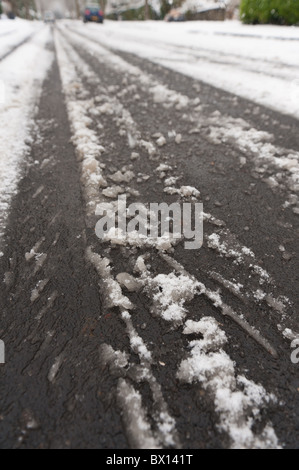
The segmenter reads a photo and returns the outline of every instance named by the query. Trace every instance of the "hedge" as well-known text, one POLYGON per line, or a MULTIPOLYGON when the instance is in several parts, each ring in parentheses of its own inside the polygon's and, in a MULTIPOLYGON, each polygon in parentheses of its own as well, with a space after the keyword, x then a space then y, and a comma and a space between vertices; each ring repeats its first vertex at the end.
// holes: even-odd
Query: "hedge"
POLYGON ((244 24, 268 24, 291 25, 299 24, 299 0, 241 0, 241 18, 244 24))

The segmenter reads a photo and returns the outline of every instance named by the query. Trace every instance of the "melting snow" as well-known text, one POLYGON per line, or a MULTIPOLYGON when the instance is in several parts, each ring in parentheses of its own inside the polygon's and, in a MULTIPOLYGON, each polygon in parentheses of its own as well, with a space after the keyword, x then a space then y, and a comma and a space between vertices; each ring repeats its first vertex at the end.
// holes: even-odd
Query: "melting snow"
POLYGON ((219 429, 226 432, 230 436, 232 448, 252 449, 257 448, 278 448, 280 445, 270 422, 258 436, 253 431, 255 420, 259 418, 262 408, 272 402, 277 402, 273 394, 269 395, 262 386, 254 383, 241 376, 236 375, 234 363, 223 349, 227 342, 226 336, 214 319, 210 317, 204 317, 198 322, 187 322, 184 332, 185 334, 200 333, 204 339, 191 341, 189 345, 191 349, 190 356, 181 362, 176 376, 182 381, 187 383, 198 382, 213 397, 217 414, 219 418, 219 429))

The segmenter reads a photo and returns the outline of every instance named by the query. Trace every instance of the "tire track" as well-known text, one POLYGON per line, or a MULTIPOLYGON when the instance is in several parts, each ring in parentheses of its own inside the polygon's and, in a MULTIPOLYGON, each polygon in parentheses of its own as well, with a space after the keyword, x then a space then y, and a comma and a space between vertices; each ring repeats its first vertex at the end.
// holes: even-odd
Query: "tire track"
POLYGON ((26 171, 18 186, 18 192, 13 199, 5 239, 7 243, 4 255, 1 259, 1 272, 7 283, 1 283, 1 337, 5 341, 7 353, 6 364, 0 368, 1 417, 0 424, 0 448, 107 448, 126 448, 126 440, 121 431, 120 419, 109 400, 113 379, 100 367, 98 359, 101 336, 106 330, 103 324, 99 332, 97 321, 102 308, 97 289, 97 280, 91 268, 85 261, 85 224, 79 175, 64 106, 58 67, 55 60, 45 84, 35 122, 36 133, 24 164, 26 171), (39 282, 48 279, 38 297, 31 298, 32 291, 39 282))
MULTIPOLYGON (((155 104, 155 95, 157 97, 157 86, 162 84, 156 84, 156 90, 154 85, 152 91, 144 88, 148 85, 147 79, 143 76, 140 77, 141 73, 134 73, 130 74, 129 70, 131 66, 127 66, 127 73, 122 82, 125 88, 121 91, 116 84, 110 85, 110 88, 106 85, 113 80, 117 82, 119 76, 110 74, 107 70, 112 65, 105 63, 106 57, 102 57, 102 55, 93 57, 93 61, 87 59, 83 60, 83 51, 81 55, 78 46, 76 45, 76 41, 72 41, 64 34, 64 39, 67 38, 68 46, 65 42, 62 47, 62 40, 59 38, 60 44, 59 48, 65 48, 63 60, 61 57, 60 59, 60 63, 65 62, 65 72, 62 72, 62 76, 67 75, 66 69, 69 74, 69 79, 65 81, 64 85, 67 98, 67 102, 71 103, 73 100, 81 98, 85 103, 89 103, 89 106, 94 106, 94 107, 90 116, 86 107, 84 112, 87 118, 88 115, 90 119, 88 126, 94 129, 98 128, 104 130, 101 134, 103 141, 100 143, 105 147, 109 146, 109 141, 106 140, 112 137, 118 142, 110 147, 108 152, 106 151, 108 155, 108 161, 106 155, 104 160, 99 154, 97 160, 100 165, 105 165, 104 161, 113 164, 124 162, 126 158, 117 161, 118 156, 123 148, 126 148, 125 152, 127 155, 130 150, 130 139, 126 140, 128 136, 128 127, 125 126, 122 132, 118 132, 117 128, 122 131, 122 124, 120 116, 123 116, 123 111, 126 110, 126 106, 131 110, 133 110, 133 104, 129 97, 137 95, 136 93, 141 97, 146 91, 151 93, 151 100, 146 99, 147 106, 153 100, 154 105, 156 105, 155 112, 161 112, 161 114, 156 120, 155 125, 159 123, 160 124, 164 117, 168 115, 169 111, 166 106, 163 112, 163 103, 158 99, 155 104), (90 64, 93 63, 95 58, 102 66, 100 75, 92 71, 96 70, 96 66, 90 64), (81 56, 81 60, 77 54, 76 56, 69 45, 71 44, 81 56), (98 90, 93 93, 97 100, 89 101, 91 98, 92 90, 98 90), (121 109, 121 114, 119 115, 117 110, 120 104, 122 105, 123 101, 125 104, 121 109), (72 90, 72 80, 74 85, 76 83, 77 90, 75 94, 72 90), (113 159, 109 159, 109 153, 117 154, 117 157, 113 159), (70 74, 70 68, 73 67, 74 71, 70 74), (132 86, 132 82, 136 84, 137 88, 132 86), (115 100, 115 93, 117 94, 118 100, 115 100), (139 77, 135 80, 132 76, 137 76, 139 77), (105 98, 104 98, 100 95, 105 95, 105 98), (87 67, 87 63, 90 65, 87 67), (117 134, 118 138, 116 139, 117 134)), ((136 258, 136 252, 128 247, 125 240, 122 248, 115 248, 111 253, 108 247, 109 258, 107 257, 102 262, 106 263, 106 267, 111 263, 116 274, 121 275, 122 271, 119 270, 124 268, 125 260, 133 256, 136 258)), ((107 280, 102 272, 101 277, 103 281, 104 278, 104 286, 102 293, 111 302, 110 307, 120 307, 125 300, 122 293, 119 283, 114 278, 108 277, 107 280), (112 291, 109 294, 109 286, 113 287, 112 291)), ((153 166, 153 162, 161 163, 166 166, 169 162, 170 158, 165 158, 169 152, 164 149, 154 154, 147 156, 149 162, 142 161, 142 164, 153 166), (162 156, 162 162, 160 159, 162 156)), ((251 446, 265 446, 271 447, 272 444, 275 448, 278 445, 277 440, 272 428, 269 428, 265 423, 265 431, 266 435, 265 440, 262 439, 259 444, 253 444, 251 440, 251 446)), ((149 124, 147 123, 142 125, 142 121, 138 120, 138 127, 141 131, 137 133, 142 137, 145 133, 147 136, 154 136, 153 128, 146 130, 145 129, 149 124)), ((268 275, 261 267, 256 265, 255 273, 260 282, 265 282, 268 275)), ((117 166, 113 168, 114 174, 114 179, 116 179, 116 175, 121 178, 127 171, 131 171, 132 168, 123 169, 123 166, 117 166)), ((164 85, 163 91, 171 102, 184 106, 181 101, 175 101, 173 91, 168 89, 164 85)), ((158 193, 163 194, 164 179, 167 177, 167 168, 164 168, 157 173, 164 173, 161 179, 158 193)), ((120 383, 119 386, 122 390, 126 390, 130 396, 134 391, 129 384, 130 382, 125 381, 120 383)), ((126 354, 130 354, 130 349, 119 350, 117 346, 113 354, 117 354, 114 358, 122 357, 126 357, 126 354)), ((105 197, 103 198, 102 203, 109 204, 109 192, 103 189, 102 193, 105 197)), ((154 252, 150 254, 149 251, 145 250, 145 257, 149 254, 153 259, 153 264, 156 265, 157 254, 154 252)), ((109 179, 109 173, 106 166, 103 166, 103 173, 107 182, 109 179)), ((119 186, 119 194, 121 194, 125 191, 130 194, 130 188, 119 186)), ((145 191, 145 186, 142 189, 142 194, 132 196, 135 198, 137 197, 146 198, 147 194, 145 191)), ((155 319, 157 315, 157 313, 153 316, 154 320, 150 320, 152 329, 156 328, 152 323, 158 323, 161 327, 161 323, 155 319)), ((113 57, 111 60, 113 64, 112 69, 115 72, 117 68, 118 61, 113 57)), ((217 224, 217 219, 208 216, 208 221, 212 226, 217 224)), ((277 355, 267 342, 263 342, 266 349, 272 351, 273 355, 277 355)), ((238 246, 238 242, 234 241, 231 248, 235 251, 238 246)), ((161 135, 154 137, 160 140, 165 133, 164 128, 163 127, 161 135)), ((73 126, 75 129, 75 116, 71 116, 71 121, 73 122, 73 126)), ((269 307, 275 309, 275 298, 269 307)), ((138 402, 140 407, 141 396, 138 390, 138 402)), ((149 296, 149 302, 151 303, 153 299, 153 292, 149 296)), ((130 120, 135 113, 131 112, 125 116, 130 116, 130 120)), ((111 191, 112 199, 118 194, 111 191)), ((218 307, 217 300, 214 294, 215 306, 218 307)), ((159 363, 159 353, 157 352, 155 355, 159 363)), ((165 383, 163 378, 163 382, 162 390, 165 390, 165 383)), ((182 359, 182 355, 177 360, 177 365, 182 359)), ((144 331, 140 337, 148 336, 144 331)), ((231 288, 233 280, 228 279, 231 288)), ((97 247, 96 250, 101 252, 102 248, 97 247)), ((217 280, 213 279, 213 282, 219 282, 219 275, 217 280)), ((177 109, 178 113, 182 113, 182 109, 177 109)), ((124 307, 128 308, 130 304, 126 303, 124 307)), ((146 416, 147 412, 143 410, 144 416, 146 416)), ((178 175, 173 178, 178 178, 182 175, 178 175)), ((233 236, 229 233, 228 239, 233 236)), ((95 253, 94 256, 100 256, 99 254, 95 253)), ((216 260, 219 264, 220 257, 216 260)), ((159 272, 157 266, 155 272, 159 272)), ((248 326, 244 329, 248 332, 248 326)), ((128 418, 127 419, 127 431, 128 429, 128 418)), ((147 424, 144 428, 149 429, 147 424)), ((211 301, 212 292, 208 290, 211 293, 210 298, 211 301)), ((152 122, 149 126, 154 126, 152 122)), ((113 247, 113 239, 111 239, 112 245, 113 247)), ((94 240, 91 245, 95 245, 94 240)), ((231 294, 231 289, 227 289, 231 294)), ((136 164, 138 167, 138 158, 136 164)), ((247 271, 244 274, 248 276, 247 271)), ((164 276, 170 276, 169 273, 164 276)), ((158 149, 159 145, 160 144, 156 144, 158 149)), ((270 282, 268 286, 272 286, 270 282)), ((113 369, 113 365, 109 364, 113 369)), ((256 402, 254 406, 258 406, 256 402)), ((132 377, 129 378, 132 382, 132 377)), ((117 71, 120 73, 121 69, 117 71)), ((112 202, 112 209, 113 207, 113 201, 112 202)), ((89 202, 87 197, 87 203, 89 202)), ((245 324, 243 323, 243 329, 245 324)), ((134 438, 132 438, 134 443, 134 438)))
POLYGON ((26 37, 21 41, 17 44, 12 47, 11 49, 1 56, 0 57, 0 62, 4 61, 7 57, 11 56, 15 51, 27 43, 28 43, 40 32, 42 28, 39 30, 34 32, 26 37))
MULTIPOLYGON (((268 132, 262 132, 256 129, 243 119, 233 117, 226 114, 222 116, 218 111, 207 115, 200 105, 186 119, 193 124, 188 133, 201 135, 211 143, 218 145, 228 143, 234 146, 238 152, 240 161, 240 167, 246 165, 249 156, 254 165, 253 172, 262 176, 262 180, 275 192, 281 190, 287 193, 288 198, 283 207, 291 207, 296 214, 299 209, 298 191, 299 173, 299 151, 288 148, 273 145, 274 135, 268 132)), ((156 81, 152 75, 144 74, 135 66, 122 59, 122 53, 110 49, 96 40, 99 50, 86 35, 77 31, 72 34, 72 40, 78 36, 85 37, 93 51, 99 53, 107 59, 106 63, 115 69, 120 68, 131 75, 131 80, 135 76, 143 77, 139 84, 143 87, 143 90, 154 94, 154 100, 163 104, 163 100, 167 100, 167 93, 160 82, 156 81), (150 87, 150 79, 153 85, 150 87)), ((181 95, 177 105, 181 108, 192 105, 188 97, 181 95)))
MULTIPOLYGON (((237 68, 240 68, 240 59, 242 59, 242 63, 244 63, 244 56, 232 52, 228 53, 224 51, 218 52, 220 51, 204 48, 201 44, 200 51, 196 47, 173 44, 152 39, 151 46, 155 45, 159 51, 162 50, 166 53, 175 53, 179 54, 182 62, 190 63, 190 55, 191 57, 191 61, 204 60, 207 62, 215 64, 232 65, 237 68)), ((277 68, 277 62, 273 60, 259 60, 255 58, 246 57, 245 62, 248 65, 244 69, 255 73, 260 72, 273 76, 273 66, 275 66, 276 72, 275 76, 285 80, 290 79, 290 67, 293 74, 293 79, 296 79, 296 72, 292 69, 298 69, 297 65, 290 66, 289 64, 281 62, 279 64, 279 71, 277 68), (265 65, 269 67, 269 73, 265 69, 265 65)), ((91 35, 79 31, 68 24, 67 28, 73 32, 79 34, 87 39, 91 39, 91 35)), ((126 40, 136 41, 136 37, 126 34, 122 36, 126 40)), ((147 40, 139 36, 138 40, 144 47, 148 46, 147 40)), ((103 46, 108 48, 113 52, 113 48, 109 48, 108 43, 107 41, 103 46)), ((97 39, 93 35, 93 39, 97 39)), ((170 58, 169 61, 174 60, 170 58)))
MULTIPOLYGON (((212 242, 212 239, 219 240, 219 235, 213 233, 210 237, 207 237, 208 244, 211 249, 218 249, 220 255, 223 256, 222 249, 227 258, 231 258, 240 264, 245 264, 250 272, 250 271, 259 278, 259 284, 265 284, 270 280, 270 276, 262 267, 257 265, 255 261, 255 256, 249 248, 238 246, 238 242, 233 235, 228 232, 226 233, 222 230, 220 236, 223 237, 224 243, 221 249, 221 243, 212 242)), ((285 305, 279 300, 275 300, 271 294, 264 294, 268 301, 268 304, 284 316, 285 305)), ((213 220, 210 215, 205 218, 209 221, 213 220)), ((218 221, 223 226, 227 225, 222 221, 218 221)), ((261 290, 259 294, 263 294, 261 290)), ((256 301, 262 299, 254 299, 256 301)), ((258 292, 258 286, 256 290, 258 292)))

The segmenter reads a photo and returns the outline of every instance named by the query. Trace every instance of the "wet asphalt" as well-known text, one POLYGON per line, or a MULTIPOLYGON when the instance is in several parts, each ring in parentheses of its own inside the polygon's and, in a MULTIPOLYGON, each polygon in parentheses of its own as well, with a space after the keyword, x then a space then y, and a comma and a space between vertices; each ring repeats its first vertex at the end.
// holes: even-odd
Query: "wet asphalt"
MULTIPOLYGON (((92 246, 95 251, 112 259, 115 274, 126 271, 133 272, 133 261, 139 255, 148 253, 153 272, 165 271, 165 264, 154 250, 117 247, 111 249, 96 238, 91 220, 86 218, 84 196, 81 190, 80 171, 73 143, 56 60, 44 84, 39 109, 36 116, 34 142, 23 164, 23 176, 11 208, 5 238, 4 256, 0 260, 0 308, 1 314, 0 337, 6 344, 6 365, 0 365, 0 448, 43 449, 80 448, 127 449, 131 447, 122 420, 115 393, 119 376, 101 363, 101 344, 107 343, 120 350, 129 351, 130 345, 117 308, 106 309, 96 272, 85 256, 86 248, 92 246), (34 259, 25 256, 40 241, 39 252, 48 254, 45 263, 38 270, 34 259), (32 291, 42 279, 46 284, 38 299, 32 301, 32 291), (53 380, 50 372, 54 364, 59 364, 59 369, 53 380)), ((238 164, 239 151, 228 142, 216 146, 200 135, 189 134, 188 123, 183 120, 181 110, 165 109, 150 101, 148 95, 138 89, 141 106, 128 93, 122 100, 138 124, 143 136, 150 139, 155 132, 168 133, 170 120, 184 137, 182 144, 169 143, 167 151, 183 183, 200 188, 205 210, 222 219, 243 245, 250 247, 274 279, 274 294, 290 297, 292 304, 288 310, 292 326, 298 330, 298 215, 282 207, 285 200, 284 191, 275 193, 260 179, 249 159, 245 167, 238 164), (282 243, 292 255, 285 261, 278 248, 282 243)), ((195 298, 188 307, 192 319, 198 319, 197 311, 212 316, 222 324, 229 339, 226 351, 235 362, 237 371, 258 382, 279 398, 279 404, 264 410, 260 426, 271 420, 281 444, 287 448, 299 448, 299 365, 292 364, 290 342, 282 338, 277 329, 279 315, 265 304, 245 304, 227 291, 223 299, 237 311, 246 314, 252 324, 259 328, 279 353, 275 359, 202 296, 195 298)), ((187 338, 177 330, 173 330, 159 318, 149 313, 148 298, 140 293, 126 293, 139 310, 134 325, 146 343, 152 346, 155 366, 154 373, 161 386, 171 414, 176 420, 179 437, 184 449, 228 448, 228 438, 217 430, 217 418, 212 401, 199 384, 188 385, 178 383, 176 373, 178 365, 187 352, 187 338)), ((273 133, 277 145, 299 150, 298 121, 257 105, 200 82, 200 99, 206 110, 245 119, 255 128, 273 133)), ((205 244, 198 253, 188 252, 179 245, 173 257, 199 280, 214 290, 220 286, 208 275, 212 271, 225 273, 227 278, 239 280, 254 288, 259 288, 244 267, 234 265, 218 255, 205 244)), ((196 81, 128 53, 114 51, 124 59, 151 74, 172 89, 195 99, 198 95, 196 81)), ((120 135, 115 122, 108 116, 100 116, 104 128, 102 138, 104 147, 115 144, 105 159, 108 172, 130 163, 131 150, 120 135)), ((151 175, 150 180, 135 187, 141 192, 141 202, 169 201, 163 192, 163 186, 154 171, 159 163, 143 158, 134 163, 134 171, 151 175)), ((77 51, 97 74, 105 85, 121 85, 123 77, 95 61, 82 44, 77 51)), ((139 390, 148 409, 152 407, 152 397, 147 385, 139 384, 139 390)), ((85 82, 86 89, 91 93, 98 93, 91 83, 85 82)), ((205 224, 205 234, 213 233, 215 229, 205 224)), ((96 128, 98 123, 95 115, 92 126, 96 128)))

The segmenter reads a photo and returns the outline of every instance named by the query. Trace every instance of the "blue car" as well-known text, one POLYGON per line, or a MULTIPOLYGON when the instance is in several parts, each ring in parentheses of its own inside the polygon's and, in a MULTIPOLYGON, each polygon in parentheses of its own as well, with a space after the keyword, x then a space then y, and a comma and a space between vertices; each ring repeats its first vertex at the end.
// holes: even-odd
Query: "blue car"
POLYGON ((103 23, 104 21, 104 16, 102 11, 99 6, 100 5, 94 4, 92 4, 88 6, 87 5, 84 11, 84 15, 83 19, 84 23, 93 22, 99 23, 103 23))

